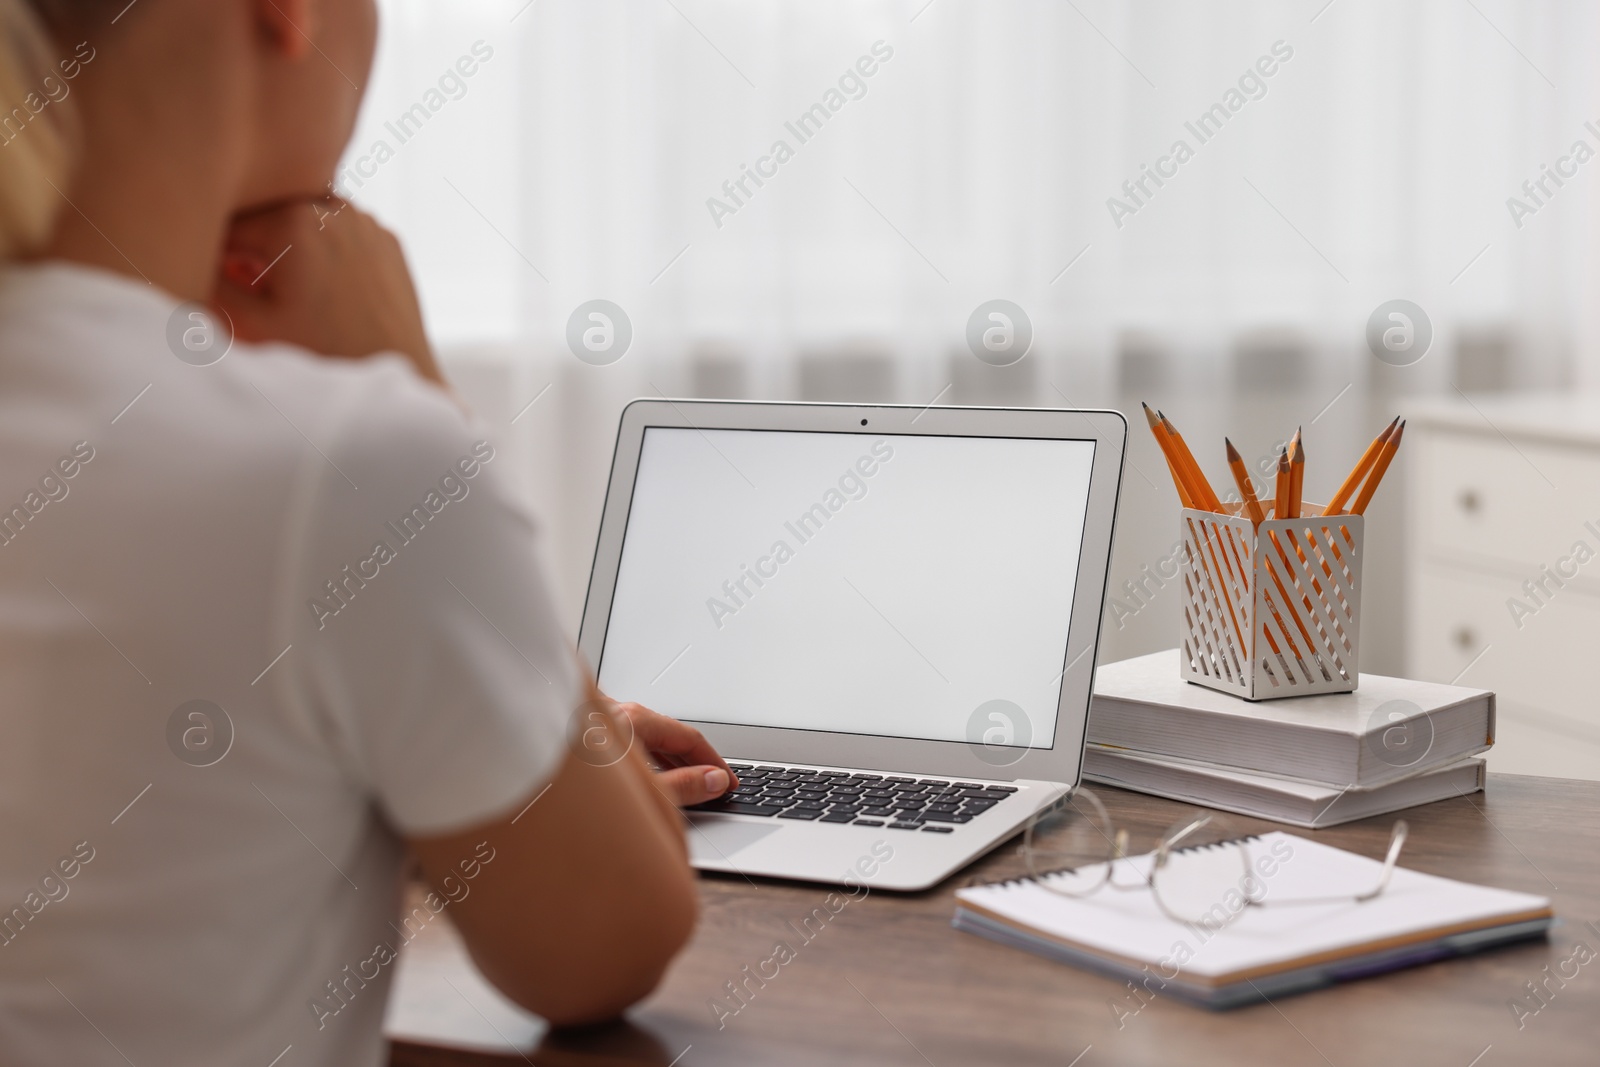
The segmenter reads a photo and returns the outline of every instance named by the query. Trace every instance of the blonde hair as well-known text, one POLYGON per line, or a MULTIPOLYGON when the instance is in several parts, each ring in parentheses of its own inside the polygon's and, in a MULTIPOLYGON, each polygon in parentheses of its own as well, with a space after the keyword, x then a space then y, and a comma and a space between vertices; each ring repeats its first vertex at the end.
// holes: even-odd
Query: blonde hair
POLYGON ((24 102, 39 93, 41 80, 49 71, 49 40, 28 0, 0 0, 0 261, 36 250, 46 240, 62 200, 60 191, 69 163, 71 138, 63 108, 53 105, 36 113, 24 102))

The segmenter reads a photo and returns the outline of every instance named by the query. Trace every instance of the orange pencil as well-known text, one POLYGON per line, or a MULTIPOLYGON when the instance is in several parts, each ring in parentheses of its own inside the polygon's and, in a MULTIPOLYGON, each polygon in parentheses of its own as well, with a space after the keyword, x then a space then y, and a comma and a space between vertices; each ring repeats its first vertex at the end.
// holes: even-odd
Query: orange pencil
MULTIPOLYGON (((1177 451, 1181 443, 1170 423, 1158 412, 1152 413, 1148 405, 1143 404, 1151 428, 1168 461, 1169 469, 1185 507, 1199 510, 1204 506, 1196 502, 1202 494, 1195 480, 1214 501, 1215 497, 1199 470, 1184 463, 1184 456, 1177 451)), ((1234 611, 1227 584, 1217 577, 1216 587, 1220 593, 1242 648, 1243 634, 1234 611)), ((1205 535, 1206 550, 1211 556, 1214 564, 1219 562, 1216 558, 1217 547, 1212 544, 1209 536, 1205 535)), ((1212 568, 1202 561, 1202 570, 1210 575, 1212 568)), ((1225 560, 1221 562, 1222 569, 1228 569, 1225 560)), ((1214 510, 1220 511, 1220 501, 1214 510)))
POLYGON ((1290 475, 1289 502, 1286 517, 1293 518, 1301 517, 1303 502, 1304 453, 1301 429, 1298 429, 1290 445, 1290 475))
POLYGON ((1384 444, 1369 476, 1351 507, 1351 512, 1358 515, 1363 514, 1378 486, 1384 476, 1398 449, 1406 423, 1402 420, 1384 444))
POLYGON ((1240 492, 1246 514, 1256 526, 1265 520, 1265 515, 1254 488, 1252 479, 1246 470, 1242 457, 1230 440, 1225 437, 1225 442, 1228 465, 1240 492))
MULTIPOLYGON (((1274 519, 1288 517, 1286 513, 1292 505, 1293 487, 1291 468, 1287 449, 1280 449, 1274 501, 1274 519)), ((1315 644, 1306 627, 1287 588, 1275 570, 1270 573, 1284 607, 1289 613, 1308 648, 1314 648, 1315 644)), ((1244 472, 1242 460, 1235 466, 1233 461, 1238 455, 1229 442, 1230 464, 1243 493, 1250 483, 1244 472)), ((1288 639, 1291 651, 1297 659, 1302 657, 1277 608, 1272 607, 1273 615, 1288 639)), ((1271 542, 1287 568, 1288 558, 1277 534, 1272 533, 1271 542)), ((1253 485, 1249 494, 1253 500, 1253 485)), ((1271 639, 1271 630, 1266 634, 1271 639)))
POLYGON ((1291 478, 1290 466, 1286 448, 1280 448, 1275 486, 1273 519, 1281 519, 1287 517, 1291 478))
POLYGON ((1397 416, 1369 445, 1327 506, 1324 511, 1323 515, 1333 515, 1341 512, 1345 504, 1359 488, 1377 460, 1386 442, 1399 425, 1400 420, 1397 416))
POLYGON ((1170 420, 1158 411, 1158 416, 1167 434, 1181 468, 1186 471, 1196 506, 1217 513, 1226 513, 1224 508, 1182 437, 1170 420))
POLYGON ((1167 462, 1171 476, 1183 507, 1191 509, 1195 507, 1192 496, 1178 467, 1171 445, 1157 416, 1147 403, 1141 402, 1148 423, 1167 462))

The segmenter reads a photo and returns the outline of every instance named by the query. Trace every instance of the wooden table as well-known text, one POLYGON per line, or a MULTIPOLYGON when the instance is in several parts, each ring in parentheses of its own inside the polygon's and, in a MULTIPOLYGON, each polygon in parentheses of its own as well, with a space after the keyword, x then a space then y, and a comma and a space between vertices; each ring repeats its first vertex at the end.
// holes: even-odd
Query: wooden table
MULTIPOLYGON (((1401 864, 1421 871, 1548 895, 1562 921, 1549 938, 1220 1014, 1160 997, 1142 1007, 1124 984, 952 930, 953 892, 971 880, 993 880, 1021 873, 1015 840, 933 890, 912 896, 878 893, 848 904, 807 943, 788 927, 822 904, 825 887, 717 876, 702 877, 703 918, 697 935, 658 991, 622 1024, 552 1037, 528 1061, 544 1067, 618 1064, 737 1065, 1082 1065, 1301 1064, 1477 1067, 1600 1063, 1600 783, 1495 775, 1484 793, 1407 811, 1412 830, 1401 864), (769 957, 778 938, 796 947, 796 956, 719 1030, 711 1004, 742 971, 769 957), (1525 983, 1546 981, 1546 969, 1570 977, 1547 980, 1546 1006, 1519 1019, 1508 1003, 1528 995, 1525 983)), ((1102 787, 1112 817, 1133 831, 1135 846, 1149 845, 1187 806, 1102 787)), ((1377 858, 1387 842, 1392 817, 1380 817, 1314 833, 1318 840, 1377 858)), ((523 1062, 523 1057, 499 1058, 396 1045, 392 1067, 436 1067, 523 1062)), ((1252 829, 1273 829, 1276 824, 1242 819, 1252 829)))

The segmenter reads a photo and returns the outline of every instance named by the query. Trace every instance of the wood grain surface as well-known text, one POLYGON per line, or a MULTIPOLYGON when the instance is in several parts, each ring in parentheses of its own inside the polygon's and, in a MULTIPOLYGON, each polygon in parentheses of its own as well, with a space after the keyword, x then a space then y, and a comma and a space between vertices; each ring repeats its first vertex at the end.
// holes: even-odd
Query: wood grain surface
MULTIPOLYGON (((550 1036, 532 1056, 491 1057, 403 1044, 392 1047, 392 1067, 447 1067, 528 1062, 548 1067, 861 1064, 948 1067, 1003 1064, 1096 1067, 1104 1065, 1312 1064, 1339 1067, 1497 1067, 1508 1064, 1593 1064, 1600 1056, 1600 783, 1494 775, 1487 791, 1409 810, 1411 833, 1401 863, 1419 871, 1551 896, 1561 921, 1549 938, 1218 1014, 1160 997, 1143 1003, 1121 982, 1064 966, 951 929, 954 891, 963 885, 1022 873, 1015 839, 931 891, 912 895, 878 893, 850 902, 805 941, 792 926, 821 906, 828 888, 719 875, 701 877, 703 915, 697 935, 655 994, 619 1024, 550 1036), (715 1000, 733 1008, 725 986, 770 957, 781 939, 795 955, 735 1013, 714 1011, 715 1000), (1528 982, 1540 985, 1542 1000, 1530 997, 1528 982)), ((1097 790, 1118 823, 1132 830, 1134 851, 1146 850, 1189 806, 1103 787, 1097 790)), ((1393 815, 1320 831, 1293 831, 1375 858, 1382 856, 1393 815)), ((1239 819, 1248 829, 1278 829, 1276 823, 1239 819)))

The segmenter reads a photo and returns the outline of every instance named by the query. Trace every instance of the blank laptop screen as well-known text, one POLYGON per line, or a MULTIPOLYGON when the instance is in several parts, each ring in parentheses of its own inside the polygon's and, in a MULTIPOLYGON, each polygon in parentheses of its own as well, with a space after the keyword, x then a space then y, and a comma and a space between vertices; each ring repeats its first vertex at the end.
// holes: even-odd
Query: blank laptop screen
POLYGON ((1095 450, 1094 441, 651 427, 645 431, 598 673, 607 695, 693 721, 946 741, 967 741, 984 705, 1005 700, 1025 714, 1025 736, 989 736, 986 742, 1052 748, 1095 450))

